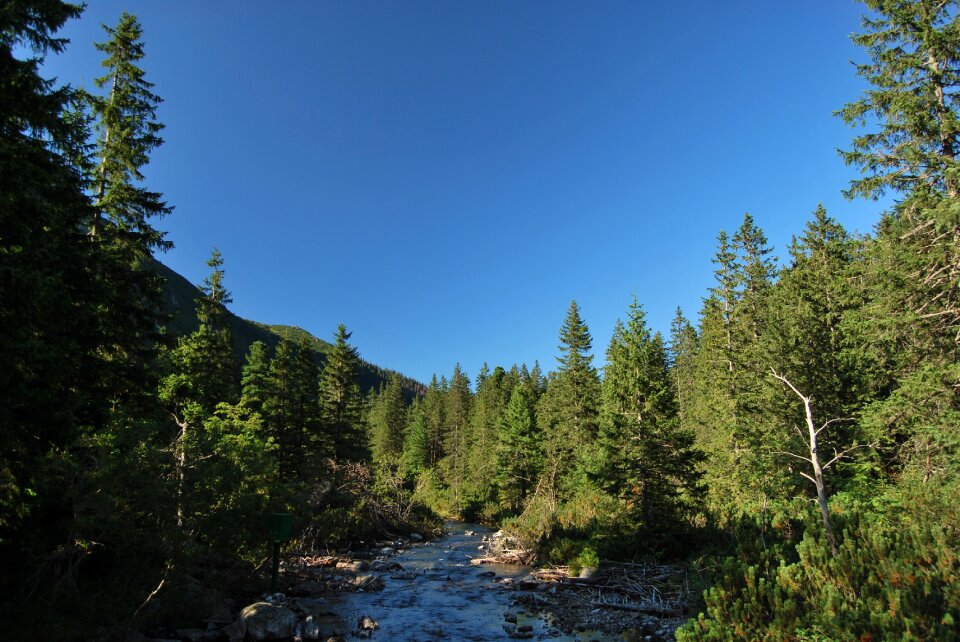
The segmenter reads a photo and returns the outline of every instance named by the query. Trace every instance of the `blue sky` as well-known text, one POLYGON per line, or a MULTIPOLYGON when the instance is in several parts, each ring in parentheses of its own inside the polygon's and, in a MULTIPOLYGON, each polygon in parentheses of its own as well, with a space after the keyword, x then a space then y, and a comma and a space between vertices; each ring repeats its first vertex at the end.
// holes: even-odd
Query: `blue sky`
POLYGON ((101 58, 91 42, 104 40, 100 23, 114 24, 124 8, 140 17, 144 30, 146 74, 165 101, 159 112, 166 141, 145 171, 150 187, 162 192, 176 210, 157 224, 177 246, 160 259, 194 282, 202 281, 211 247, 222 250, 236 314, 259 321, 297 325, 329 340, 339 322, 346 323, 365 359, 426 381, 459 363, 474 377, 482 364, 555 363, 559 328, 571 298, 579 301, 601 362, 613 326, 636 294, 655 329, 667 332, 677 304, 694 319, 712 278, 716 234, 738 226, 750 211, 780 255, 820 201, 849 229, 870 232, 881 208, 877 203, 845 201, 839 193, 855 175, 836 155, 855 133, 831 114, 864 89, 849 61, 864 59, 847 37, 858 28, 862 5, 844 0, 692 2, 283 2, 94 2, 61 33, 72 41, 65 54, 49 59, 46 70, 66 82, 91 86, 101 58))

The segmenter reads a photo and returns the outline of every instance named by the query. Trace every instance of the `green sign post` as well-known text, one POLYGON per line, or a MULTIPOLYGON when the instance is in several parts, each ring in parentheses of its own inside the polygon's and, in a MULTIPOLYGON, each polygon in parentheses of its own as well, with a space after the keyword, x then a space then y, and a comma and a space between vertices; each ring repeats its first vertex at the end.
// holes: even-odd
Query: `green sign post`
POLYGON ((280 548, 282 543, 289 541, 292 530, 292 515, 287 513, 268 513, 266 517, 268 537, 273 545, 273 558, 271 588, 271 593, 276 593, 278 582, 280 548))

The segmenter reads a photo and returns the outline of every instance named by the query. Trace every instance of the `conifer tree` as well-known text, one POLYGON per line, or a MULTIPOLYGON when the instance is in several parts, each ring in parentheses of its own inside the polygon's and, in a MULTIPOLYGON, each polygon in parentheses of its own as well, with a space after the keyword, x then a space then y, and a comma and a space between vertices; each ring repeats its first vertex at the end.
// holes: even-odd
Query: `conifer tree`
POLYGON ((140 64, 144 56, 141 26, 134 16, 124 12, 114 28, 104 26, 108 40, 95 46, 107 55, 102 63, 107 73, 95 81, 99 88, 108 88, 105 96, 85 95, 93 111, 97 140, 92 161, 90 183, 94 205, 90 233, 104 260, 102 268, 94 273, 114 295, 104 309, 103 330, 109 341, 102 351, 104 394, 119 398, 131 398, 155 390, 154 361, 158 347, 165 340, 160 330, 164 317, 161 295, 162 279, 151 264, 153 251, 167 249, 173 245, 154 226, 153 220, 173 211, 162 199, 162 195, 145 187, 142 169, 149 161, 150 153, 164 142, 158 135, 163 126, 156 121, 156 108, 163 101, 153 93, 140 64))
POLYGON ((491 373, 485 363, 477 380, 477 386, 470 412, 467 461, 468 479, 467 495, 476 503, 485 503, 494 499, 494 488, 493 481, 496 474, 496 457, 491 455, 496 452, 498 440, 498 427, 514 385, 514 379, 501 367, 497 365, 491 373))
POLYGON ((107 73, 95 81, 99 88, 109 87, 106 96, 89 98, 97 121, 98 143, 98 163, 94 173, 94 198, 98 213, 90 230, 95 235, 101 233, 107 222, 127 239, 131 239, 145 252, 170 247, 170 242, 163 240, 163 234, 154 228, 150 219, 168 214, 172 209, 164 203, 160 194, 141 186, 144 177, 140 169, 149 162, 149 153, 164 143, 159 134, 164 126, 156 121, 156 110, 163 100, 152 92, 153 84, 145 80, 145 72, 138 65, 144 56, 141 25, 134 16, 123 11, 115 28, 104 27, 109 39, 95 46, 107 55, 102 64, 107 73))
POLYGON ((264 420, 267 431, 277 446, 276 453, 278 465, 278 473, 283 480, 292 481, 296 479, 298 469, 297 461, 303 442, 301 428, 297 423, 298 388, 296 361, 296 345, 288 339, 282 339, 270 363, 269 376, 269 393, 264 402, 264 420))
POLYGON ((960 395, 957 390, 960 323, 960 206, 957 199, 960 188, 960 167, 956 158, 960 120, 957 88, 960 84, 960 18, 952 2, 867 0, 872 15, 863 19, 864 32, 853 36, 854 43, 866 49, 871 61, 858 66, 858 73, 870 85, 858 101, 846 105, 838 114, 850 125, 869 126, 871 130, 855 138, 843 158, 861 170, 863 177, 852 182, 846 196, 874 198, 889 190, 900 198, 881 220, 875 242, 871 243, 865 278, 869 299, 857 321, 860 345, 875 381, 874 387, 887 393, 864 409, 864 424, 893 456, 893 473, 906 466, 918 469, 926 480, 948 471, 960 444, 955 418, 960 412, 960 395))
POLYGON ((458 362, 455 366, 449 386, 444 396, 444 414, 446 422, 446 437, 444 466, 446 482, 452 490, 454 510, 459 513, 464 508, 464 485, 467 476, 468 438, 468 424, 472 398, 469 379, 462 371, 458 362))
POLYGON ((17 639, 17 616, 29 591, 39 586, 35 599, 60 580, 78 556, 86 553, 82 541, 72 537, 74 514, 67 492, 83 468, 71 451, 84 425, 101 421, 110 409, 111 398, 100 394, 99 370, 103 367, 99 354, 104 345, 102 309, 113 294, 89 278, 103 264, 101 255, 78 230, 82 230, 93 212, 85 192, 87 178, 77 159, 84 157, 87 132, 84 121, 73 116, 76 92, 41 75, 46 55, 62 53, 67 42, 54 35, 68 20, 78 16, 83 7, 58 1, 7 3, 0 12, 0 302, 0 352, 4 361, 0 373, 0 524, 0 603, 17 606, 8 610, 5 634, 17 639), (46 578, 29 586, 22 580, 27 577, 46 578), (37 572, 60 566, 52 577, 37 572))
POLYGON ((678 306, 674 319, 671 325, 671 335, 668 350, 671 375, 677 396, 678 417, 682 427, 689 428, 687 419, 694 392, 694 358, 698 348, 699 338, 696 330, 678 306))
POLYGON ((406 414, 402 391, 402 381, 399 375, 394 372, 372 402, 368 417, 368 429, 372 456, 375 464, 384 468, 396 468, 403 451, 406 414))
POLYGON ((592 341, 588 328, 581 318, 578 305, 572 301, 561 328, 557 373, 549 381, 538 405, 537 416, 544 439, 544 488, 554 495, 572 492, 575 486, 582 482, 584 460, 596 437, 598 417, 599 379, 592 362, 592 341))
POLYGON ((365 445, 363 441, 361 427, 362 398, 357 380, 359 361, 359 355, 356 349, 348 343, 351 336, 344 324, 339 324, 333 349, 328 356, 322 374, 320 383, 323 427, 332 442, 336 458, 360 459, 364 457, 365 445))
POLYGON ((646 531, 665 532, 678 527, 698 499, 700 457, 692 447, 692 433, 681 431, 678 423, 675 393, 669 374, 665 347, 659 333, 651 336, 642 307, 634 300, 629 310, 626 324, 618 322, 608 350, 602 387, 603 395, 599 441, 602 452, 602 462, 597 473, 602 486, 623 502, 627 512, 634 516, 634 523, 646 531))
POLYGON ((405 474, 412 476, 417 476, 427 468, 429 452, 429 441, 426 417, 422 400, 417 398, 408 411, 408 421, 405 432, 402 459, 402 464, 405 474))
POLYGON ((429 467, 434 467, 439 463, 445 454, 446 432, 446 416, 444 404, 444 397, 446 390, 446 385, 441 383, 434 374, 424 396, 423 403, 428 439, 428 455, 427 462, 429 467))
POLYGON ((242 372, 241 387, 241 404, 255 412, 263 414, 264 401, 269 394, 269 378, 270 360, 267 347, 262 341, 255 341, 251 346, 242 372))
POLYGON ((496 455, 496 482, 500 504, 506 511, 516 513, 521 511, 527 498, 532 492, 541 471, 542 461, 542 437, 539 431, 536 419, 536 399, 531 389, 531 383, 522 381, 513 387, 508 404, 498 423, 496 455))
POLYGON ((223 283, 222 255, 214 248, 208 263, 212 270, 201 289, 202 295, 198 301, 199 328, 191 335, 180 339, 177 346, 170 354, 170 373, 162 380, 159 396, 179 429, 175 442, 175 473, 177 488, 177 525, 183 528, 191 510, 187 503, 194 498, 186 497, 191 480, 187 477, 197 455, 204 456, 205 436, 197 431, 221 402, 231 404, 237 402, 238 382, 230 331, 227 325, 225 304, 232 300, 223 283))

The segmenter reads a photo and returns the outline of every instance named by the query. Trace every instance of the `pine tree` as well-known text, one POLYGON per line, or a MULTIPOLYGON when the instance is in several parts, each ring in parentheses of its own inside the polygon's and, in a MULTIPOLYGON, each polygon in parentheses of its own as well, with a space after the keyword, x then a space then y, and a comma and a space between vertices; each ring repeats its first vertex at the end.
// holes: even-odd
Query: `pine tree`
POLYGON ((774 275, 774 267, 764 235, 749 215, 745 215, 743 222, 732 240, 722 231, 718 237, 718 251, 714 261, 716 282, 704 304, 701 316, 699 344, 693 363, 695 387, 688 396, 689 412, 684 409, 684 419, 696 433, 698 443, 708 455, 707 473, 712 505, 724 516, 766 503, 773 463, 762 441, 760 410, 767 368, 761 348, 767 315, 766 306, 774 275))
POLYGON ((677 394, 678 418, 683 427, 689 427, 687 419, 694 392, 694 358, 698 348, 699 338, 696 330, 678 306, 675 317, 671 325, 671 335, 668 351, 671 375, 677 394))
POLYGON ((443 462, 446 482, 451 489, 453 497, 453 508, 458 514, 464 509, 464 486, 467 476, 468 438, 468 424, 472 398, 469 379, 462 371, 459 364, 456 364, 447 390, 444 396, 444 408, 446 440, 445 447, 446 456, 443 462))
POLYGON ((519 382, 513 389, 507 406, 498 424, 496 455, 496 475, 495 479, 501 507, 510 512, 516 513, 522 510, 525 502, 533 490, 541 470, 542 462, 542 437, 539 431, 536 418, 536 400, 529 382, 519 382))
POLYGON ((269 393, 269 376, 270 360, 267 347, 262 341, 255 341, 250 347, 242 373, 241 386, 241 404, 255 412, 263 415, 264 402, 269 393))
POLYGON ((408 412, 408 421, 405 431, 402 459, 402 465, 405 475, 415 477, 427 469, 429 453, 429 441, 427 425, 423 402, 419 398, 414 401, 408 412))
POLYGON ((403 453, 404 435, 406 416, 402 390, 402 381, 399 374, 393 373, 373 401, 368 417, 368 430, 371 452, 375 465, 384 468, 396 468, 403 453))
POLYGON ((110 87, 104 97, 84 94, 93 112, 97 141, 89 170, 94 210, 89 228, 91 237, 104 259, 101 268, 93 273, 114 296, 103 309, 103 331, 109 340, 102 350, 104 393, 116 399, 130 399, 152 393, 157 384, 154 363, 158 349, 166 340, 160 329, 165 320, 162 298, 162 278, 152 266, 152 251, 169 249, 172 245, 150 220, 172 212, 159 194, 144 187, 142 169, 149 161, 149 154, 163 143, 157 133, 163 128, 156 120, 156 108, 161 102, 139 65, 144 56, 141 26, 133 16, 123 12, 115 28, 105 27, 109 40, 96 46, 107 55, 102 64, 108 73, 95 81, 99 88, 110 87))
POLYGON ((77 529, 77 503, 72 500, 104 468, 77 451, 76 444, 89 426, 103 427, 112 411, 112 396, 102 394, 103 350, 106 345, 104 309, 115 294, 90 275, 103 268, 104 257, 82 232, 92 214, 84 165, 88 133, 85 120, 76 116, 77 92, 43 77, 41 70, 47 55, 62 53, 67 42, 54 35, 68 20, 79 16, 82 6, 53 1, 6 3, 0 13, 0 308, 0 438, 4 444, 0 454, 0 603, 5 604, 6 636, 33 639, 39 619, 27 603, 32 591, 33 604, 49 603, 56 609, 52 587, 68 588, 76 577, 77 563, 95 546, 81 538, 89 531, 77 529), (38 578, 33 584, 24 584, 25 577, 38 578))
POLYGON ((222 255, 215 248, 207 264, 213 270, 204 283, 198 305, 199 328, 191 335, 180 339, 177 346, 170 354, 170 372, 161 382, 159 396, 179 429, 175 442, 175 475, 177 482, 177 525, 183 529, 194 508, 190 504, 194 498, 187 496, 192 482, 189 472, 197 458, 206 456, 204 434, 199 429, 220 403, 235 404, 238 399, 238 379, 230 331, 226 324, 225 304, 232 301, 223 283, 222 255))
POLYGON ((498 440, 498 426, 512 391, 515 380, 501 367, 497 365, 491 373, 485 363, 477 380, 477 386, 470 412, 467 461, 467 487, 466 494, 475 504, 484 504, 494 499, 495 488, 493 483, 496 472, 496 458, 490 455, 496 452, 498 440))
POLYGON ((444 398, 446 391, 446 383, 442 384, 434 374, 424 396, 423 404, 428 438, 428 455, 427 462, 429 467, 435 467, 445 455, 446 431, 446 417, 444 403, 444 398))
POLYGON ((608 350, 602 387, 603 395, 599 441, 602 453, 602 462, 597 473, 600 483, 614 496, 621 500, 636 524, 647 532, 667 532, 678 527, 698 501, 700 455, 692 448, 693 434, 681 430, 678 423, 675 393, 669 373, 665 346, 659 334, 651 335, 642 307, 634 299, 625 324, 618 322, 608 350))
POLYGON ((115 28, 103 26, 109 37, 106 42, 97 44, 97 49, 108 55, 101 64, 108 72, 95 81, 99 88, 109 87, 106 97, 89 97, 97 121, 99 162, 94 172, 95 205, 98 211, 91 230, 94 235, 102 232, 107 222, 126 238, 131 239, 147 254, 154 249, 165 249, 171 245, 152 225, 150 219, 168 214, 172 209, 162 201, 162 196, 139 185, 145 179, 140 169, 149 162, 149 153, 164 143, 159 134, 163 127, 156 119, 156 110, 163 100, 152 92, 153 84, 145 80, 145 72, 137 65, 144 57, 141 25, 133 15, 123 12, 115 28))
POLYGON ((588 328, 581 318, 578 305, 572 301, 561 329, 557 372, 549 380, 537 408, 538 421, 544 437, 544 488, 555 497, 571 494, 583 481, 583 464, 596 436, 598 419, 599 378, 592 364, 592 341, 588 328))
POLYGON ((365 453, 365 445, 363 441, 361 421, 362 399, 357 379, 359 363, 359 352, 347 342, 351 336, 345 325, 339 324, 333 349, 328 356, 322 374, 320 383, 323 427, 333 445, 335 457, 359 460, 363 458, 365 453))
POLYGON ((869 298, 858 320, 861 345, 876 381, 875 387, 890 393, 864 409, 864 423, 895 454, 895 467, 916 466, 927 480, 936 471, 946 472, 960 442, 954 418, 960 411, 960 395, 957 391, 960 302, 960 167, 956 158, 959 128, 957 87, 960 83, 960 19, 952 2, 868 0, 872 15, 863 19, 864 32, 853 36, 854 43, 866 49, 871 61, 858 66, 858 73, 870 86, 856 102, 846 105, 838 114, 850 125, 868 126, 873 130, 855 138, 843 159, 862 170, 863 177, 852 182, 846 196, 874 198, 891 189, 900 199, 881 221, 875 242, 869 245, 869 263, 864 275, 869 298))
POLYGON ((296 366, 296 345, 287 339, 282 339, 278 345, 274 356, 270 363, 269 376, 269 393, 264 401, 264 421, 267 432, 277 446, 276 453, 278 465, 278 473, 282 479, 289 482, 296 479, 298 468, 297 462, 302 444, 302 434, 296 422, 298 389, 296 366))

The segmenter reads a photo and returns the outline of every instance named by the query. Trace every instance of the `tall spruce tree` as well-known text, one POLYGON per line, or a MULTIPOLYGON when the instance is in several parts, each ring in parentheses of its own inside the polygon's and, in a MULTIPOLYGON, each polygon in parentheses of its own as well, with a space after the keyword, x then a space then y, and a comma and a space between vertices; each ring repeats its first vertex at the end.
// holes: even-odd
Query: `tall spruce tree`
POLYGON ((544 439, 544 488, 556 497, 570 495, 583 480, 584 464, 597 433, 599 393, 599 377, 592 363, 592 339, 588 328, 581 317, 578 304, 572 300, 561 328, 557 371, 550 380, 538 403, 537 416, 544 439))
POLYGON ((154 360, 164 337, 160 330, 164 317, 161 295, 162 279, 152 265, 152 252, 173 246, 155 226, 153 220, 172 212, 160 194, 145 187, 142 169, 149 161, 150 153, 163 143, 158 134, 163 127, 156 119, 156 109, 161 102, 140 65, 144 55, 141 26, 134 16, 123 12, 115 28, 103 26, 109 39, 95 46, 107 55, 102 63, 107 73, 94 82, 107 93, 102 96, 85 94, 94 116, 96 143, 90 169, 90 184, 94 205, 90 233, 104 259, 102 268, 94 273, 114 295, 104 309, 104 333, 109 339, 102 352, 105 394, 118 398, 131 398, 155 390, 154 360))
POLYGON ((694 358, 698 347, 699 339, 697 331, 683 313, 679 306, 671 325, 671 334, 668 349, 671 376, 677 393, 678 418, 684 427, 689 427, 687 417, 694 392, 694 358))
POLYGON ((536 420, 536 399, 529 382, 522 381, 513 387, 508 403, 498 422, 497 443, 495 453, 496 475, 495 480, 500 506, 509 513, 521 512, 525 502, 533 490, 541 470, 542 462, 542 439, 536 420))
POLYGON ((351 336, 344 324, 339 324, 333 349, 329 354, 322 373, 320 384, 323 428, 332 443, 335 457, 358 460, 363 458, 366 452, 361 425, 362 399, 358 383, 359 354, 355 347, 348 343, 351 336))
POLYGON ((452 494, 454 510, 459 514, 464 508, 464 487, 467 480, 468 439, 469 421, 472 398, 469 379, 463 372, 458 362, 455 366, 447 391, 444 396, 444 413, 446 424, 445 458, 443 462, 444 476, 452 494))
POLYGON ((670 378, 665 347, 661 335, 650 333, 642 307, 634 299, 625 324, 618 322, 609 346, 602 387, 603 399, 600 420, 600 442, 602 458, 597 475, 603 487, 621 502, 632 518, 631 527, 637 526, 648 535, 653 532, 666 533, 679 528, 699 499, 699 454, 693 447, 692 433, 681 430, 678 422, 675 390, 670 378))
POLYGON ((114 28, 104 26, 108 40, 95 46, 107 55, 102 64, 107 73, 95 81, 99 88, 108 88, 105 96, 89 98, 97 120, 98 144, 98 162, 94 172, 93 188, 97 215, 91 227, 92 234, 100 234, 108 223, 127 239, 131 239, 144 251, 167 248, 171 245, 152 224, 151 218, 163 216, 173 210, 162 199, 162 195, 141 186, 144 179, 141 168, 149 162, 149 153, 163 143, 160 133, 164 126, 156 120, 156 110, 163 100, 151 91, 154 85, 145 79, 145 72, 138 65, 144 56, 141 25, 133 15, 123 12, 114 28))
POLYGON ((384 469, 396 468, 403 453, 406 414, 402 389, 402 380, 398 374, 393 373, 374 399, 368 414, 368 432, 373 463, 384 469))
POLYGON ((870 86, 857 101, 846 105, 838 114, 849 124, 869 127, 869 131, 853 139, 851 148, 843 153, 844 160, 860 169, 864 177, 852 181, 847 196, 874 198, 891 189, 899 201, 881 220, 875 242, 871 244, 865 277, 869 300, 857 320, 862 349, 875 376, 875 386, 888 392, 864 410, 864 423, 883 443, 894 472, 905 466, 919 470, 925 480, 950 477, 960 441, 955 419, 960 413, 958 336, 960 331, 960 166, 956 157, 960 122, 960 52, 960 19, 954 2, 867 0, 871 15, 863 19, 863 31, 852 39, 869 54, 870 62, 858 65, 858 73, 870 86))
POLYGON ((177 524, 183 529, 193 510, 203 510, 193 505, 190 487, 192 483, 191 472, 195 460, 208 454, 204 449, 206 441, 201 429, 203 421, 212 415, 219 403, 233 404, 238 400, 238 378, 230 330, 226 323, 226 304, 232 300, 224 285, 223 257, 215 248, 207 263, 212 270, 201 289, 202 295, 198 301, 199 328, 189 336, 181 338, 169 358, 169 372, 161 382, 159 396, 178 428, 174 449, 177 496, 177 524))

